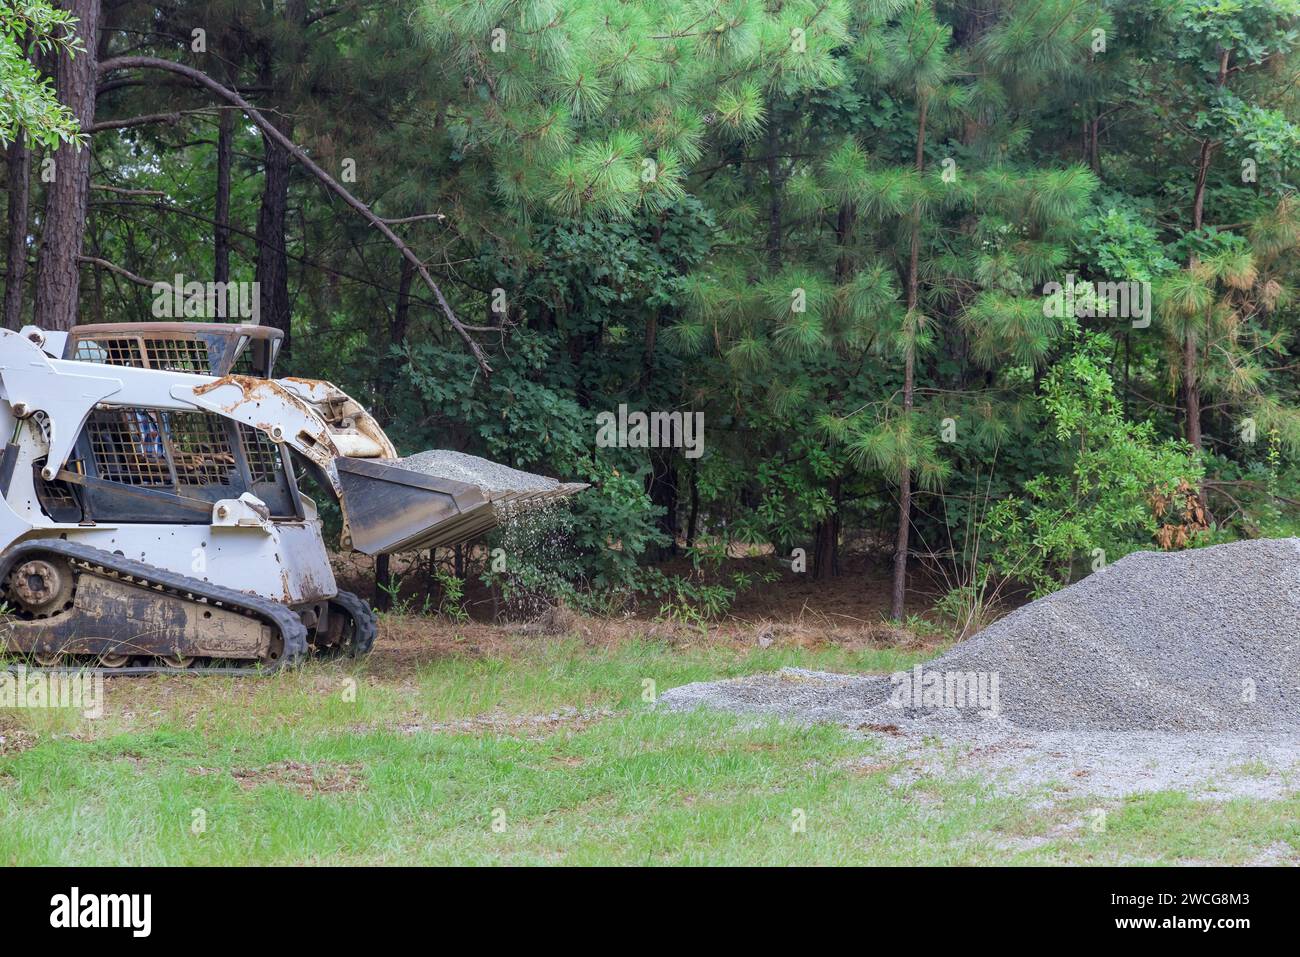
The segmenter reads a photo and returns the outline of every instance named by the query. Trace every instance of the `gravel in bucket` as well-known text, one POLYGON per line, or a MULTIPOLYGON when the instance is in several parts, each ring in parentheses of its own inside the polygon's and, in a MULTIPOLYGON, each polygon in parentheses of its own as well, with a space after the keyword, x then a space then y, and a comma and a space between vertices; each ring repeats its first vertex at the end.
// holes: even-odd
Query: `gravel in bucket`
POLYGON ((394 464, 408 470, 477 486, 491 492, 532 492, 553 490, 560 485, 555 479, 508 467, 484 458, 449 450, 428 450, 395 460, 394 464))

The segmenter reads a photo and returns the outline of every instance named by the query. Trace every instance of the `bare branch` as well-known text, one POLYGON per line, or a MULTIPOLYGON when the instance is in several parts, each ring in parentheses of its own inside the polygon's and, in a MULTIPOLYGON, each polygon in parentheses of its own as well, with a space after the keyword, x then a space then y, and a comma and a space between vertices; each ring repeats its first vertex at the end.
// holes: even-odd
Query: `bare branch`
POLYGON ((156 283, 151 280, 139 276, 122 267, 101 258, 82 255, 77 256, 78 262, 94 265, 122 276, 128 280, 139 285, 152 288, 156 283))
POLYGON ((433 293, 443 315, 466 344, 485 376, 491 376, 492 369, 482 348, 453 312, 441 290, 421 260, 393 231, 390 226, 316 164, 305 152, 262 116, 260 112, 241 96, 197 69, 166 59, 137 56, 124 56, 102 61, 98 68, 101 76, 122 70, 149 69, 171 72, 185 77, 223 99, 241 108, 266 136, 285 150, 327 187, 383 234, 416 269, 421 278, 433 293))
POLYGON ((445 214, 439 213, 429 213, 400 218, 386 219, 382 220, 389 225, 397 225, 433 219, 441 221, 446 219, 445 214))
POLYGON ((137 196, 155 196, 162 197, 166 195, 165 191, 145 189, 134 189, 124 188, 103 184, 91 184, 90 189, 97 190, 113 193, 118 195, 137 196))
POLYGON ((120 129, 156 123, 165 123, 169 125, 175 125, 181 120, 182 112, 171 112, 136 116, 137 117, 100 121, 91 125, 88 132, 93 133, 114 129, 120 129))

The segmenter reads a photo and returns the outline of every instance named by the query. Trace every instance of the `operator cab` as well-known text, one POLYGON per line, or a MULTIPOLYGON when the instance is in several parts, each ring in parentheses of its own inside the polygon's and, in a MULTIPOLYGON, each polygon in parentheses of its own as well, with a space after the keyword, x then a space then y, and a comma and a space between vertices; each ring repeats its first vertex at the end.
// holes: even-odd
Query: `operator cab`
MULTIPOLYGON (((38 502, 47 516, 59 523, 140 523, 207 524, 216 502, 250 492, 263 502, 275 518, 301 519, 303 506, 283 448, 264 431, 209 412, 102 406, 91 411, 61 478, 47 481, 37 471, 35 485, 38 502)), ((282 341, 282 331, 264 326, 189 322, 143 322, 80 325, 66 332, 60 353, 65 360, 221 377, 232 374, 269 378, 282 341)), ((53 334, 43 334, 42 348, 48 352, 60 348, 53 334)))

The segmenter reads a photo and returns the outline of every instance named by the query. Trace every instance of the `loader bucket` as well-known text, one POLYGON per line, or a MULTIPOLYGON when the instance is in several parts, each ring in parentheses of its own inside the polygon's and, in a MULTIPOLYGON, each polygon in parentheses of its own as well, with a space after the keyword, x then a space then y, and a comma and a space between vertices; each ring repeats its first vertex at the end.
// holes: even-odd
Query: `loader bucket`
POLYGON ((522 492, 503 492, 410 470, 387 462, 370 459, 339 458, 335 460, 342 494, 342 507, 351 535, 351 547, 367 555, 458 545, 477 537, 498 525, 502 513, 568 497, 587 487, 582 484, 564 484, 522 492))

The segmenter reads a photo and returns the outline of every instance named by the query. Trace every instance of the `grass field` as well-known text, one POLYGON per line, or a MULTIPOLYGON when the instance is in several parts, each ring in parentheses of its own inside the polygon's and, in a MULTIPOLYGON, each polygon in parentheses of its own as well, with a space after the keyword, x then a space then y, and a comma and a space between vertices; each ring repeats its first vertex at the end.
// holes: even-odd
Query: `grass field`
POLYGON ((657 711, 644 698, 680 683, 797 665, 832 670, 895 670, 934 653, 817 643, 760 648, 743 642, 523 638, 485 643, 440 625, 441 643, 424 650, 420 622, 389 623, 374 656, 366 662, 311 666, 277 677, 117 679, 108 683, 105 717, 93 721, 68 711, 0 711, 0 864, 718 864, 1239 863, 1293 858, 1300 846, 1300 799, 1207 803, 1169 792, 1108 802, 1105 830, 1088 827, 1091 804, 1000 794, 992 782, 963 773, 929 774, 901 784, 898 764, 876 740, 830 727, 801 728, 710 713, 676 714, 657 711))

